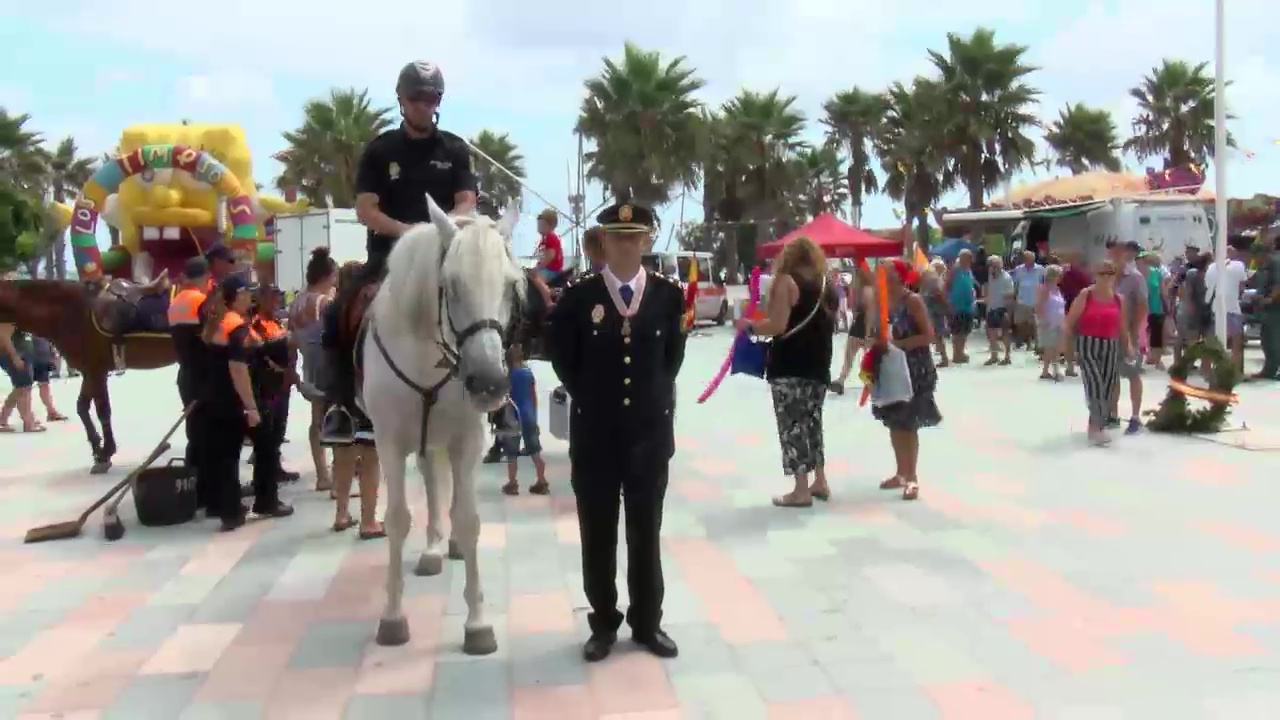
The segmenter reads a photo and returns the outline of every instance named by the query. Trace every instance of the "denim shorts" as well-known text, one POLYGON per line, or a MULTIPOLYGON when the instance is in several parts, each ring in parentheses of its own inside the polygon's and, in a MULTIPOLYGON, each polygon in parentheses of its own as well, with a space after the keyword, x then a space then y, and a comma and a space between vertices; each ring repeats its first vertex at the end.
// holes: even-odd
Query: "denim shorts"
MULTIPOLYGON (((0 367, 8 377, 14 389, 30 388, 35 382, 34 370, 35 364, 30 354, 23 356, 24 365, 21 370, 16 368, 8 354, 0 354, 0 367)), ((45 382, 48 378, 46 369, 45 376, 45 382)))
POLYGON ((523 455, 531 456, 540 454, 542 451, 539 428, 536 422, 521 422, 521 434, 501 437, 497 443, 502 456, 510 460, 523 455))

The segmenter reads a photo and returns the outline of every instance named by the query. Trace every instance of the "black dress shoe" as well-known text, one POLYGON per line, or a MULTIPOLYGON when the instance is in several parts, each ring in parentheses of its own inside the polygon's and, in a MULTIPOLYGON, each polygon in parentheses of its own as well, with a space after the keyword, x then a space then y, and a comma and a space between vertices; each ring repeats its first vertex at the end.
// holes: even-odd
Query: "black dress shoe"
POLYGON ((301 478, 300 473, 293 471, 281 470, 278 482, 285 483, 291 483, 296 482, 301 478))
POLYGON ((593 633, 583 646, 583 657, 586 662, 598 662, 608 657, 617 638, 615 633, 593 633))
POLYGON ((246 517, 242 514, 229 518, 225 518, 221 521, 220 532, 231 532, 245 525, 246 521, 246 517))
POLYGON ((666 659, 678 657, 678 647, 672 639, 660 628, 650 633, 641 634, 637 633, 632 634, 633 641, 643 647, 655 656, 666 659))
POLYGON ((290 505, 283 502, 277 502, 274 506, 264 507, 254 506, 253 511, 255 515, 276 518, 290 517, 294 513, 294 508, 290 505))

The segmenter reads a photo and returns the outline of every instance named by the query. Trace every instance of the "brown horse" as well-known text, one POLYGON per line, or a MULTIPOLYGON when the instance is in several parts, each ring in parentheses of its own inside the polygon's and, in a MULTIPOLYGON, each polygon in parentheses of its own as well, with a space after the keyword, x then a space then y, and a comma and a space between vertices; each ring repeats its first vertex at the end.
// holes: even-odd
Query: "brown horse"
POLYGON ((117 281, 106 292, 76 281, 30 280, 0 281, 0 322, 15 324, 18 328, 50 341, 70 366, 83 374, 76 412, 84 426, 93 454, 92 474, 106 473, 117 448, 111 421, 111 406, 108 385, 108 374, 117 367, 113 349, 119 341, 123 347, 126 368, 143 370, 161 368, 177 362, 171 336, 164 332, 131 332, 114 324, 121 304, 136 304, 138 286, 117 281), (101 434, 89 415, 91 404, 96 411, 101 434))

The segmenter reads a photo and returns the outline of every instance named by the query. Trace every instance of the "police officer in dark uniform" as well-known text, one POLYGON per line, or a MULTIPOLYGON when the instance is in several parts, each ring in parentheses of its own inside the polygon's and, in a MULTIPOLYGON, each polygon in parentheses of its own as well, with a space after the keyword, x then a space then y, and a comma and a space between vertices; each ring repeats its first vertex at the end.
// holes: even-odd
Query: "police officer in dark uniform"
MULTIPOLYGON (((168 321, 178 363, 177 384, 181 401, 185 408, 195 402, 202 389, 208 382, 208 352, 201 335, 204 317, 200 314, 205 305, 211 286, 207 260, 197 255, 186 262, 180 285, 169 304, 168 321)), ((190 471, 196 473, 197 506, 206 507, 208 499, 209 478, 201 476, 202 463, 200 453, 207 423, 202 424, 202 408, 197 404, 188 415, 185 423, 186 439, 185 463, 190 471)))
POLYGON ((608 208, 596 218, 604 230, 605 268, 570 284, 551 313, 548 352, 557 376, 572 398, 570 421, 571 484, 576 498, 580 529, 585 593, 592 608, 589 618, 591 636, 582 649, 585 661, 598 662, 609 654, 624 616, 617 608, 616 551, 620 504, 625 506, 629 603, 626 617, 633 640, 661 658, 675 657, 678 648, 660 627, 664 591, 659 538, 669 462, 674 453, 675 380, 684 359, 686 337, 682 325, 683 293, 674 282, 643 269, 640 257, 652 245, 653 212, 641 206, 625 203, 608 208))
MULTIPOLYGON (((399 127, 379 135, 365 147, 358 166, 356 181, 356 214, 368 230, 366 274, 364 283, 339 296, 337 303, 345 307, 367 283, 377 281, 385 274, 387 258, 397 239, 411 226, 430 221, 426 197, 428 193, 441 209, 454 214, 468 213, 475 207, 477 186, 467 145, 460 137, 438 128, 439 110, 446 86, 439 66, 418 60, 402 67, 395 87, 403 121, 399 127)), ((321 435, 326 444, 350 444, 361 433, 372 439, 371 429, 361 417, 359 429, 344 408, 355 395, 354 377, 335 378, 334 406, 326 415, 321 435)))

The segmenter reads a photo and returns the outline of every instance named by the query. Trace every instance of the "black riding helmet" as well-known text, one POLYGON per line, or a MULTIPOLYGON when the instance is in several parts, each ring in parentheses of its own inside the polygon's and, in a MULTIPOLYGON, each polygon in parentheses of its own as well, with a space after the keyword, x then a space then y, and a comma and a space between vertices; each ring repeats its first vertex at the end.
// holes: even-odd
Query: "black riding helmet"
POLYGON ((414 61, 404 66, 399 74, 396 86, 397 95, 408 100, 431 99, 439 99, 443 96, 445 89, 443 74, 436 64, 424 61, 414 61))

